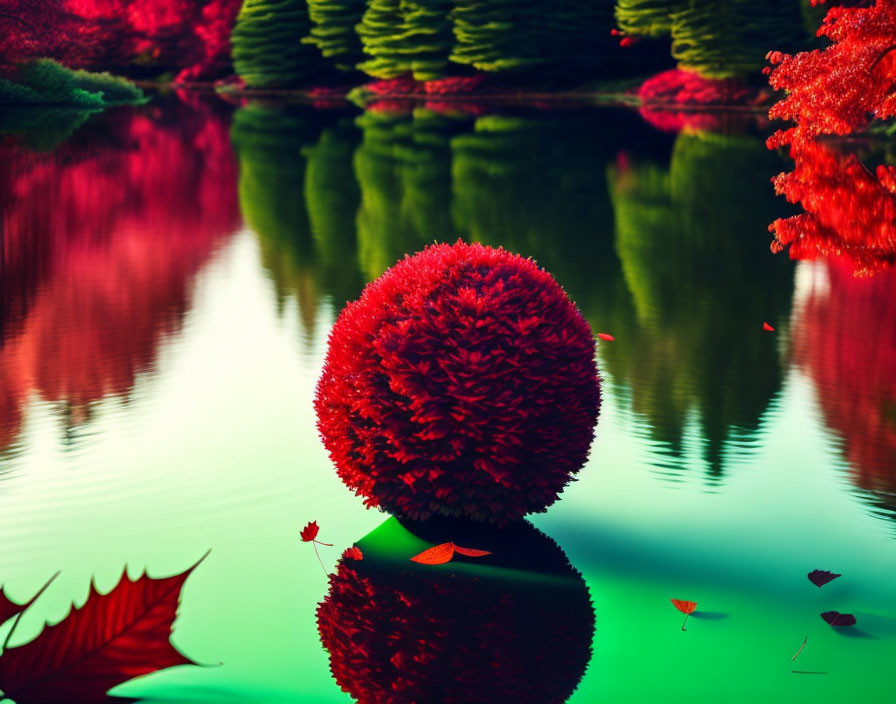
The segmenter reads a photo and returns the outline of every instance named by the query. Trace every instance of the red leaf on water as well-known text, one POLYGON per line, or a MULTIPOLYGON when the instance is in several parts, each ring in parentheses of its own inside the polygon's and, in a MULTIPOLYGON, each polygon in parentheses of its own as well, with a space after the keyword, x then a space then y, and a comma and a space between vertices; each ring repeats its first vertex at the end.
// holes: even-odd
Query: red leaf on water
POLYGON ((301 530, 300 535, 303 542, 310 542, 314 540, 319 532, 319 528, 316 521, 311 521, 301 530))
POLYGON ((455 545, 454 547, 456 553, 469 557, 480 557, 493 554, 489 551, 475 549, 465 548, 455 545))
POLYGON ((773 331, 776 329, 766 322, 763 322, 763 329, 766 331, 773 331))
POLYGON ((832 626, 853 626, 856 622, 855 617, 851 614, 842 614, 836 611, 829 611, 821 614, 821 617, 832 626))
POLYGON ((697 606, 697 602, 675 599, 671 599, 671 601, 676 608, 680 611, 685 614, 690 614, 694 612, 697 606))
POLYGON ((607 333, 598 333, 597 336, 600 339, 606 341, 614 341, 615 338, 611 335, 607 333))
POLYGON ((1 625, 27 608, 27 604, 21 605, 15 603, 8 599, 2 589, 0 589, 0 625, 1 625))
POLYGON ((24 645, 6 650, 0 658, 0 686, 5 696, 21 704, 50 704, 66 701, 91 704, 109 701, 105 693, 113 687, 135 677, 181 664, 196 664, 173 647, 170 642, 172 624, 176 617, 181 589, 195 565, 184 573, 163 579, 154 579, 144 574, 135 581, 123 575, 117 586, 107 594, 100 594, 92 584, 86 603, 81 608, 74 610, 59 624, 45 628, 36 639, 24 645))
POLYGON ((417 563, 434 565, 448 563, 452 558, 455 551, 454 543, 448 542, 430 548, 409 559, 417 563))
POLYGON ((343 554, 343 559, 362 560, 363 558, 363 553, 358 547, 354 546, 346 549, 343 554))
POLYGON ((459 547, 452 542, 448 542, 433 547, 426 550, 411 558, 411 561, 417 562, 423 564, 443 564, 449 562, 454 557, 455 552, 468 557, 480 557, 492 554, 491 552, 483 550, 459 547))
POLYGON ((809 580, 818 587, 820 587, 837 578, 843 575, 837 573, 833 573, 829 571, 815 569, 807 575, 809 580))

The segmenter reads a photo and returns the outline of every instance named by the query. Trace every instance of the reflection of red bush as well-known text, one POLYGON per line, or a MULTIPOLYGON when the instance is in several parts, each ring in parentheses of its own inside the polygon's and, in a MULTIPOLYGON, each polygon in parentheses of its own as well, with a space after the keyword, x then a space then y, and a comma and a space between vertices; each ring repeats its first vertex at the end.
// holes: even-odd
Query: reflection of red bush
POLYGON ((700 106, 724 106, 741 105, 755 98, 755 91, 738 79, 713 79, 704 77, 694 71, 679 69, 670 69, 645 80, 638 90, 638 97, 642 104, 657 105, 700 106))
POLYGON ((831 147, 812 140, 802 140, 791 146, 791 155, 795 162, 794 171, 778 175, 774 180, 776 190, 791 202, 800 204, 806 213, 775 221, 770 228, 775 234, 774 250, 779 251, 788 246, 793 259, 811 259, 817 256, 835 254, 849 261, 858 273, 871 273, 891 265, 896 257, 896 167, 879 166, 874 173, 865 168, 855 156, 840 154, 831 147))
MULTIPOLYGON (((332 674, 338 685, 360 704, 418 704, 437 701, 446 704, 468 704, 497 701, 524 704, 562 704, 575 689, 589 661, 595 621, 587 589, 580 575, 567 563, 562 574, 494 569, 479 573, 474 565, 453 564, 437 567, 381 559, 362 542, 363 560, 342 559, 330 581, 330 591, 318 610, 318 626, 322 642, 329 653, 332 674)), ((562 552, 547 536, 539 535, 557 554, 562 552)))
POLYGON ((342 479, 369 503, 416 519, 439 513, 500 522, 546 508, 586 461, 600 400, 590 327, 549 274, 530 261, 502 250, 461 243, 433 246, 395 265, 344 309, 332 330, 327 358, 316 396, 319 430, 342 479))
MULTIPOLYGON (((46 398, 84 406, 107 395, 128 393, 138 373, 149 369, 164 335, 177 329, 187 307, 190 280, 222 239, 237 228, 236 165, 230 149, 227 122, 207 112, 165 108, 113 116, 101 131, 88 132, 73 146, 63 145, 51 154, 30 154, 14 149, 3 162, 1 180, 12 183, 12 198, 5 202, 4 223, 6 240, 4 270, 15 274, 3 281, 4 296, 18 303, 21 320, 12 320, 0 356, 0 369, 18 355, 15 374, 27 390, 36 389, 46 398)), ((4 383, 2 405, 11 397, 4 383)))
POLYGON ((896 271, 890 270, 870 278, 854 278, 850 262, 834 262, 827 266, 829 284, 811 295, 802 309, 794 328, 794 351, 798 363, 810 373, 816 385, 827 424, 844 438, 844 450, 856 485, 873 493, 879 501, 896 513, 896 271))

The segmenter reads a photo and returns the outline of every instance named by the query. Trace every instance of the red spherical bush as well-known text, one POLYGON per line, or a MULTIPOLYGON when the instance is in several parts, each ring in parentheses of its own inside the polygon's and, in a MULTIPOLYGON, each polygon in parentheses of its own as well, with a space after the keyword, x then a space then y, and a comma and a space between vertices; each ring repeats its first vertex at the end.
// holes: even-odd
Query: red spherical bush
POLYGON ((319 431, 342 480, 370 505, 418 520, 436 514, 502 523, 548 507, 587 459, 600 403, 594 339, 587 323, 554 279, 530 260, 501 249, 459 242, 453 245, 435 245, 402 260, 365 288, 359 300, 347 305, 331 330, 328 352, 315 399, 319 431))

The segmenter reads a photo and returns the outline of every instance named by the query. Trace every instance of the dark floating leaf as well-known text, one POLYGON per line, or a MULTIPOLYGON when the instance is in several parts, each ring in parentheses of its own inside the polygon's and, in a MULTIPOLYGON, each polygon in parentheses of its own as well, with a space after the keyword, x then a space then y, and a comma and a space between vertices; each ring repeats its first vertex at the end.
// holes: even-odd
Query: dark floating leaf
POLYGON ((831 581, 843 575, 831 572, 826 570, 817 570, 817 569, 807 574, 809 580, 818 587, 821 587, 831 581))
POLYGON ((842 614, 836 611, 829 611, 821 614, 821 617, 832 626, 853 626, 856 622, 855 617, 851 614, 842 614))

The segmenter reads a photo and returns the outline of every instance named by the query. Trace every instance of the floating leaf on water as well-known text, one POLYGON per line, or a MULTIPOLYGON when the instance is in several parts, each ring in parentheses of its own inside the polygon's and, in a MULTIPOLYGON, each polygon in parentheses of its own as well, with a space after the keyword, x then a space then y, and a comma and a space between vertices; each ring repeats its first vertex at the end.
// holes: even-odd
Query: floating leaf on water
POLYGON ((597 336, 600 339, 604 341, 614 341, 615 338, 611 335, 607 333, 598 333, 597 336))
POLYGON ((686 630, 685 625, 689 615, 695 611, 697 606, 697 602, 675 599, 674 598, 670 600, 678 610, 685 614, 685 618, 681 628, 682 631, 686 630))
POLYGON ((832 626, 852 626, 857 622, 853 614, 842 614, 836 611, 829 611, 821 614, 821 617, 832 626))
POLYGON ((480 557, 493 554, 489 551, 461 547, 455 545, 455 552, 462 555, 469 557, 480 557))
POLYGON ((315 521, 311 521, 301 530, 300 535, 302 541, 307 542, 313 541, 316 537, 319 531, 319 527, 315 521))
POLYGON ((414 556, 409 560, 422 564, 427 564, 431 565, 448 563, 452 558, 455 551, 454 543, 448 542, 430 548, 414 556))
POLYGON ((807 574, 809 580, 818 587, 820 587, 837 578, 843 575, 836 573, 825 570, 817 570, 817 569, 807 574))
POLYGON ((766 331, 773 331, 776 329, 769 324, 770 323, 765 322, 763 322, 763 329, 766 331))

